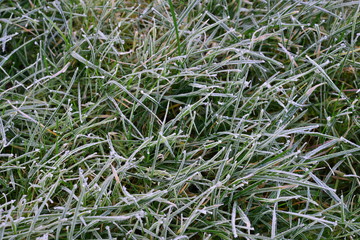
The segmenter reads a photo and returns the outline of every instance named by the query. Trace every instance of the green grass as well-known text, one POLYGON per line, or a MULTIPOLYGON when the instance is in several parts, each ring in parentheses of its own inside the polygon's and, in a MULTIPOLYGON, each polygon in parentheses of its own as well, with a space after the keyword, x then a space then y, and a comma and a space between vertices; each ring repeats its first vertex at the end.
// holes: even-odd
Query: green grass
POLYGON ((360 82, 358 73, 360 68, 360 1, 269 0, 245 1, 208 0, 168 1, 69 0, 65 1, 21 0, 0 0, 0 239, 261 239, 360 239, 360 82))

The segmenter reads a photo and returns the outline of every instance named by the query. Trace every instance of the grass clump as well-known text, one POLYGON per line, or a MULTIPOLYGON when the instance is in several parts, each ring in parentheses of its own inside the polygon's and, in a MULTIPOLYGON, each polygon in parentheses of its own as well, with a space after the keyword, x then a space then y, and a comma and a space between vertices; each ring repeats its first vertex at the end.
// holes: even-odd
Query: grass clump
POLYGON ((0 173, 1 192, 0 201, 0 239, 360 239, 359 159, 360 154, 359 81, 359 19, 360 6, 358 1, 211 1, 84 1, 2 0, 0 11, 0 173))

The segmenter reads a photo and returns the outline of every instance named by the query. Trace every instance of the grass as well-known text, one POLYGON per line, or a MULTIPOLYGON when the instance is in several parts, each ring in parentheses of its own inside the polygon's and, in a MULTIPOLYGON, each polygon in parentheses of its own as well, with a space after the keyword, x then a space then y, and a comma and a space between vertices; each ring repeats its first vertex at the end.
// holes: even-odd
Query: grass
POLYGON ((359 21, 360 1, 266 0, 260 1, 190 0, 164 1, 88 1, 0 0, 0 190, 0 239, 264 239, 360 239, 360 138, 359 21))

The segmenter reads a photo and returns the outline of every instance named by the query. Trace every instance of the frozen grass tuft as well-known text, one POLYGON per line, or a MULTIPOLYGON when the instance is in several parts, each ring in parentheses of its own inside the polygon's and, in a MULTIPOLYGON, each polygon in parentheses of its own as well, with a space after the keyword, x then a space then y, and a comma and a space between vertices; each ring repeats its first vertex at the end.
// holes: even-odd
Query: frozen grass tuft
POLYGON ((0 239, 354 239, 360 239, 360 138, 359 21, 360 5, 359 1, 286 1, 228 1, 222 0, 160 1, 86 1, 2 0, 0 4, 0 182, 0 239))

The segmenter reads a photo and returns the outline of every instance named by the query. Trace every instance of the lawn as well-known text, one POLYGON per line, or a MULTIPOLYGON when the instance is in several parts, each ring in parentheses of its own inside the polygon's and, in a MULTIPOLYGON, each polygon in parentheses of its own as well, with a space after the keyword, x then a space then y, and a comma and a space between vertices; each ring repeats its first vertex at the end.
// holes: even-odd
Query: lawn
POLYGON ((360 1, 341 0, 66 0, 62 1, 28 0, 0 0, 0 239, 26 240, 71 239, 212 239, 278 239, 314 240, 329 239, 360 240, 360 1))

